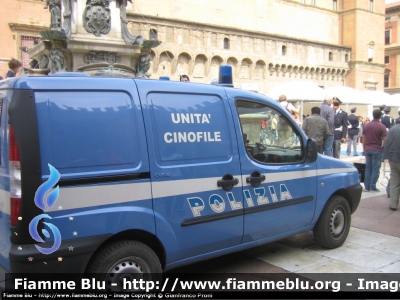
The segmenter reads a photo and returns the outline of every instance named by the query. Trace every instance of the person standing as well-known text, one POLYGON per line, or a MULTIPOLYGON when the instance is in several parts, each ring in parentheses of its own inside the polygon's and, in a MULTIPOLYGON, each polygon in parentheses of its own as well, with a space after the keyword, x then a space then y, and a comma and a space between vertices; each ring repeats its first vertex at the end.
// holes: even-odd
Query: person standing
POLYGON ((389 208, 394 211, 396 211, 398 206, 400 194, 400 124, 397 124, 388 131, 386 140, 384 146, 383 158, 388 159, 390 167, 391 172, 390 181, 390 204, 389 208))
POLYGON ((396 125, 395 124, 394 120, 390 115, 391 107, 385 107, 384 111, 385 113, 381 120, 382 124, 384 124, 388 131, 392 126, 396 125))
POLYGON ((295 113, 297 112, 292 111, 292 113, 291 113, 293 118, 300 127, 302 126, 302 124, 299 118, 298 114, 295 113))
POLYGON ((341 143, 343 143, 346 141, 347 131, 348 122, 347 121, 347 113, 343 111, 340 107, 341 102, 339 98, 335 97, 333 99, 333 104, 335 112, 334 121, 335 132, 334 132, 333 155, 334 157, 339 159, 340 157, 341 143))
POLYGON ((395 120, 395 124, 400 124, 400 109, 399 107, 398 112, 399 117, 395 120))
POLYGON ((382 153, 383 149, 382 145, 385 140, 387 133, 386 127, 380 122, 381 117, 382 113, 379 109, 373 110, 373 120, 364 126, 362 141, 363 141, 363 154, 366 158, 366 163, 364 181, 365 192, 374 191, 379 191, 376 187, 376 183, 378 179, 382 161, 382 153))
POLYGON ((186 75, 181 75, 180 77, 180 81, 183 82, 190 82, 190 80, 188 76, 186 75))
POLYGON ((20 70, 22 66, 21 62, 15 59, 11 59, 8 64, 9 68, 9 70, 6 75, 6 78, 9 78, 16 77, 16 74, 19 73, 20 70))
POLYGON ((324 142, 324 155, 331 156, 332 156, 332 149, 333 145, 335 128, 334 125, 334 120, 335 112, 331 105, 333 101, 332 97, 328 96, 326 96, 324 100, 324 101, 320 107, 321 113, 320 111, 320 116, 325 119, 328 123, 328 124, 331 134, 324 142))
MULTIPOLYGON (((291 145, 292 141, 292 129, 289 122, 288 122, 284 116, 280 116, 277 124, 278 138, 278 145, 284 147, 291 145)), ((298 113, 298 111, 292 104, 287 101, 287 97, 284 95, 280 95, 279 100, 280 104, 290 113, 288 114, 297 113, 298 113)))
POLYGON ((359 117, 355 115, 356 110, 357 108, 355 107, 350 110, 351 112, 347 119, 348 121, 348 134, 347 155, 350 156, 351 152, 351 147, 353 143, 353 156, 358 156, 357 151, 357 142, 360 130, 360 126, 359 117))
POLYGON ((363 117, 361 116, 357 117, 359 118, 359 131, 357 144, 359 144, 362 140, 362 133, 364 124, 363 117))
POLYGON ((324 142, 328 136, 333 136, 329 128, 328 123, 325 119, 320 116, 320 107, 314 107, 310 110, 312 115, 303 120, 302 128, 306 135, 310 138, 315 139, 317 145, 317 149, 318 153, 323 154, 324 142))
POLYGON ((271 129, 273 134, 276 139, 277 135, 277 115, 274 115, 271 120, 271 129))
POLYGON ((384 111, 386 107, 386 106, 387 105, 383 104, 379 107, 379 111, 380 110, 382 114, 381 118, 383 118, 385 116, 385 112, 384 111))

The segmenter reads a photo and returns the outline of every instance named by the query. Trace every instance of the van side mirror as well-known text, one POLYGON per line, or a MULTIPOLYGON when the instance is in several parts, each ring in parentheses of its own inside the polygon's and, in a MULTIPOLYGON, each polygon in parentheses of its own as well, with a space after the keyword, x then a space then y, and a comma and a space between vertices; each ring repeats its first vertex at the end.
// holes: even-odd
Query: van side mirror
POLYGON ((318 156, 316 141, 313 139, 308 139, 307 143, 306 152, 307 161, 311 163, 316 161, 318 156))

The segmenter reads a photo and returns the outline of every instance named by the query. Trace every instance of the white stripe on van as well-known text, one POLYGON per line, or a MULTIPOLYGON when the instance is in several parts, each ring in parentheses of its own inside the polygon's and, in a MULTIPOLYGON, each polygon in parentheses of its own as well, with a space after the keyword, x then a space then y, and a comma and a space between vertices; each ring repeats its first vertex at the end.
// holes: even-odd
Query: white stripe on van
POLYGON ((3 213, 10 215, 10 192, 0 189, 0 211, 3 213))
POLYGON ((152 197, 151 192, 151 186, 149 181, 144 183, 111 184, 104 185, 90 186, 64 187, 60 188, 59 198, 49 211, 57 211, 61 207, 62 210, 97 206, 143 200, 151 200, 152 197))
MULTIPOLYGON (((129 202, 143 200, 151 200, 152 196, 151 191, 151 185, 148 181, 147 183, 112 184, 91 186, 61 187, 59 197, 55 204, 49 211, 58 211, 60 206, 63 210, 97 206, 129 202)), ((159 198, 210 191, 218 189, 217 182, 222 177, 215 177, 213 178, 206 178, 179 180, 168 180, 160 182, 153 182, 152 192, 154 198, 159 198)), ((311 170, 287 172, 264 173, 267 179, 263 182, 282 182, 286 180, 290 180, 325 175, 357 172, 357 170, 352 168, 338 168, 334 169, 311 170)), ((0 211, 10 215, 10 193, 0 189, 0 211)), ((239 179, 238 187, 242 184, 247 187, 246 178, 251 174, 240 176, 233 176, 239 179)))
MULTIPOLYGON (((182 180, 173 180, 158 182, 153 182, 153 198, 159 198, 188 194, 215 190, 218 189, 217 185, 217 181, 221 179, 221 177, 216 177, 214 178, 205 178, 182 180)), ((324 175, 357 172, 357 170, 349 167, 349 168, 325 169, 317 171, 311 170, 286 172, 264 173, 266 177, 265 182, 282 182, 286 180, 291 180, 324 175)), ((246 183, 246 177, 250 177, 250 173, 246 175, 236 175, 232 176, 239 179, 238 187, 243 182, 243 186, 250 185, 246 183)))
MULTIPOLYGON (((280 182, 287 180, 291 180, 310 177, 315 177, 316 175, 316 170, 304 170, 302 171, 285 172, 267 173, 262 174, 266 177, 265 181, 263 181, 263 183, 267 183, 280 182)), ((249 175, 244 175, 243 174, 242 179, 245 184, 243 185, 249 185, 251 184, 246 183, 246 177, 250 177, 250 173, 249 175)))
MULTIPOLYGON (((180 180, 172 180, 152 183, 153 187, 153 198, 160 198, 178 195, 197 193, 219 189, 223 189, 217 186, 217 181, 222 179, 222 175, 221 177, 207 178, 192 179, 180 180)), ((232 176, 240 181, 237 186, 241 186, 241 179, 240 175, 232 176)))
POLYGON ((356 168, 349 167, 351 168, 341 168, 329 169, 325 169, 317 170, 317 176, 326 175, 334 174, 345 173, 349 173, 358 172, 356 168))

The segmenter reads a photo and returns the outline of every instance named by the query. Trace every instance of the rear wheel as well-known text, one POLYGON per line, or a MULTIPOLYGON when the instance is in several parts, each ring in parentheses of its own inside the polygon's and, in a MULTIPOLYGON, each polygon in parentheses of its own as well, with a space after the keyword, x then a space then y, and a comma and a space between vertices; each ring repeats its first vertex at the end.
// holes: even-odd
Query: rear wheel
POLYGON ((345 198, 341 196, 333 196, 328 202, 322 212, 313 230, 314 234, 314 238, 318 244, 323 247, 331 249, 336 248, 342 245, 347 238, 351 223, 351 214, 349 205, 345 198))
POLYGON ((127 240, 124 240, 103 246, 97 254, 93 257, 86 270, 87 273, 100 273, 107 286, 110 290, 120 290, 122 287, 123 280, 132 282, 133 279, 137 279, 154 280, 157 274, 162 272, 162 268, 159 260, 157 256, 151 248, 144 244, 136 241, 127 240))

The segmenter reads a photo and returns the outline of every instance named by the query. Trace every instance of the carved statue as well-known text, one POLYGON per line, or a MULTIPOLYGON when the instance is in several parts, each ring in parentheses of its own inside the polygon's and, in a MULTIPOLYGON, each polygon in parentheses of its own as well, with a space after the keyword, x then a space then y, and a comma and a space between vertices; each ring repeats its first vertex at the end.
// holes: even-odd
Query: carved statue
POLYGON ((141 78, 141 77, 145 77, 146 72, 149 70, 151 62, 150 57, 149 57, 146 55, 141 55, 137 63, 136 70, 136 77, 141 78))
POLYGON ((117 78, 128 77, 126 73, 123 71, 119 69, 115 69, 113 65, 111 64, 109 64, 108 68, 103 68, 99 70, 99 71, 95 73, 95 76, 104 77, 115 77, 117 78))
POLYGON ((92 33, 100 38, 101 34, 106 34, 110 32, 111 26, 111 18, 109 4, 109 0, 87 0, 86 5, 83 16, 83 25, 87 32, 92 33))
POLYGON ((42 54, 42 56, 41 54, 39 58, 38 65, 39 69, 46 69, 48 66, 49 61, 48 57, 44 54, 42 54))
POLYGON ((31 68, 32 69, 36 69, 40 68, 39 65, 38 61, 36 59, 32 59, 29 64, 29 65, 31 68))
POLYGON ((71 21, 72 9, 71 0, 63 0, 63 7, 64 11, 63 16, 63 29, 68 39, 69 37, 70 39, 71 31, 71 21))
POLYGON ((119 63, 120 59, 120 57, 113 53, 103 52, 96 52, 92 51, 90 52, 84 56, 84 60, 87 64, 91 64, 105 62, 109 64, 112 64, 119 63))
POLYGON ((48 7, 51 15, 51 20, 50 29, 53 30, 60 30, 61 28, 61 0, 46 0, 46 4, 44 8, 47 9, 48 7))
POLYGON ((64 54, 62 50, 58 48, 55 48, 50 51, 50 59, 51 65, 50 70, 51 68, 50 74, 53 74, 59 72, 64 72, 65 70, 65 61, 64 54))
POLYGON ((139 35, 140 36, 135 36, 130 33, 128 28, 127 26, 128 22, 126 16, 126 11, 127 1, 132 2, 129 0, 118 0, 120 7, 120 11, 121 27, 122 37, 126 44, 130 44, 139 46, 143 43, 144 39, 144 37, 139 35))

